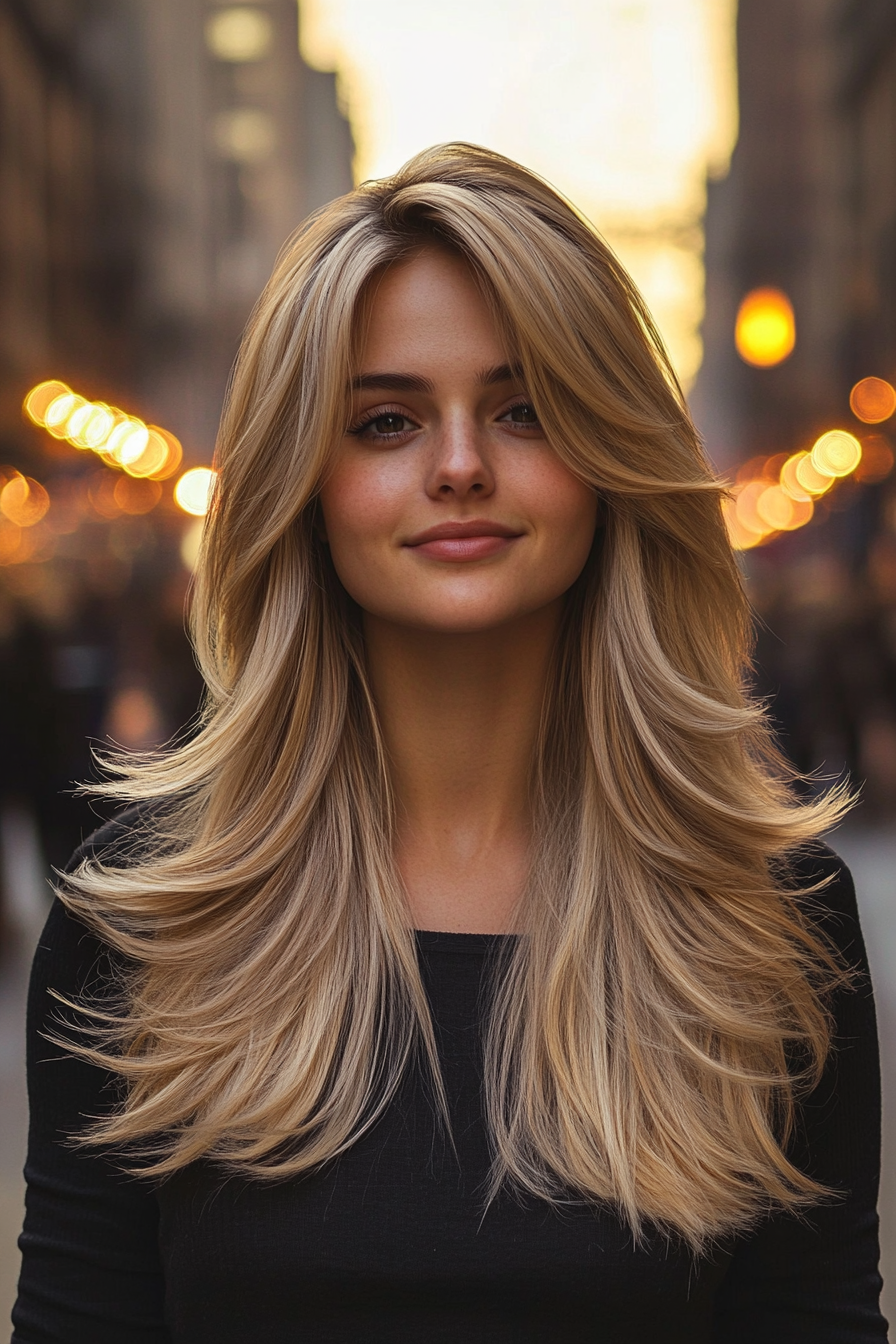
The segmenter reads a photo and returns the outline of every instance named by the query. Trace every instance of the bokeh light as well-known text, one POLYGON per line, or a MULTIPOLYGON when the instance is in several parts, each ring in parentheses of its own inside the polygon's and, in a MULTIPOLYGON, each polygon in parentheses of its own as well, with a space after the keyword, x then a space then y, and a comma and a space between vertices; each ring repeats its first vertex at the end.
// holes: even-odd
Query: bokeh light
POLYGON ((35 480, 17 473, 0 489, 0 512, 11 522, 21 528, 29 528, 38 523, 46 514, 50 506, 49 494, 43 486, 35 480))
POLYGON ((178 480, 174 492, 175 501, 183 511, 197 517, 202 517, 207 514, 216 477, 216 473, 208 467, 196 467, 185 472, 178 480))
POLYGON ((887 381, 877 377, 866 377, 855 384, 850 393, 850 407, 855 417, 866 423, 879 423, 891 417, 896 411, 896 389, 887 381))
POLYGON ((883 434, 867 435, 862 442, 862 458, 855 472, 855 479, 862 484, 871 484, 883 480, 893 469, 896 458, 891 441, 883 434))
MULTIPOLYGON (((69 440, 77 447, 82 447, 96 451, 104 444, 116 422, 116 414, 111 408, 102 403, 92 403, 79 434, 69 440)), ((68 425, 71 431, 71 420, 68 425)))
POLYGON ((24 402, 24 409, 26 413, 33 422, 41 427, 45 427, 45 417, 50 404, 59 397, 70 393, 71 389, 64 383, 57 380, 48 380, 39 384, 30 391, 24 402))
POLYGON ((126 458, 122 457, 122 465, 129 475, 136 478, 144 478, 156 477, 157 473, 168 466, 169 448, 165 437, 155 427, 147 426, 146 442, 142 450, 135 455, 129 453, 126 458))
POLYGON ((759 498, 768 487, 766 482, 762 480, 750 482, 741 488, 736 496, 735 511, 738 523, 746 532, 761 538, 771 530, 769 526, 759 513, 757 506, 759 498))
POLYGON ((764 488, 755 501, 756 513, 770 531, 791 530, 796 516, 796 504, 778 483, 764 488))
POLYGON ((262 59, 270 49, 273 37, 273 28, 269 16, 263 12, 248 6, 233 6, 221 10, 208 18, 205 27, 205 39, 209 50, 217 59, 235 63, 253 62, 262 59))
POLYGON ((199 517, 194 519, 186 528, 182 536, 180 544, 180 556, 185 567, 192 572, 196 569, 201 548, 204 531, 204 518, 199 517))
POLYGON ((771 367, 787 359, 795 346, 796 332, 793 308, 786 294, 777 289, 766 287, 753 290, 744 297, 738 311, 735 329, 735 342, 739 354, 747 363, 759 367, 771 367))
POLYGON ((811 450, 753 458, 738 467, 735 486, 722 503, 723 518, 734 550, 747 551, 785 533, 795 531, 809 523, 815 514, 815 501, 837 486, 841 489, 833 508, 845 506, 849 496, 843 485, 845 478, 854 476, 856 482, 881 480, 894 466, 894 451, 885 435, 869 435, 864 445, 844 430, 831 430, 820 436, 811 450), (868 473, 862 476, 863 466, 868 473))
POLYGON ((812 491, 806 489, 797 478, 796 469, 802 459, 808 456, 805 452, 789 456, 780 471, 780 482, 781 486, 794 502, 811 502, 812 496, 812 491))
POLYGON ((796 460, 794 470, 794 475, 797 482, 811 497, 819 497, 832 488, 836 477, 828 473, 822 474, 816 468, 811 453, 807 452, 801 452, 795 455, 796 460))
POLYGON ((57 439, 66 439, 76 448, 93 450, 110 466, 122 469, 131 476, 159 481, 167 479, 179 469, 183 458, 182 445, 174 435, 159 426, 148 426, 140 419, 100 402, 91 402, 73 391, 65 384, 55 380, 48 380, 33 388, 25 398, 24 409, 34 423, 39 424, 57 439))
POLYGON ((215 119, 213 125, 214 140, 220 154, 224 157, 243 164, 255 164, 269 158, 275 149, 277 136, 275 122, 269 114, 259 109, 248 107, 231 109, 220 113, 215 119))
POLYGON ((49 404, 44 415, 44 427, 54 438, 61 439, 67 437, 67 425, 70 417, 86 404, 86 400, 78 394, 71 392, 67 392, 59 395, 49 404))
POLYGON ((862 445, 856 437, 844 430, 834 429, 822 434, 813 445, 811 452, 812 465, 820 475, 841 478, 851 474, 859 464, 862 454, 862 445))
POLYGON ((757 532, 743 524, 738 515, 737 508, 737 502, 735 498, 725 498, 722 504, 723 518, 725 522, 731 544, 735 550, 745 551, 761 543, 764 538, 764 532, 757 532))
POLYGON ((133 515, 140 515, 150 512, 159 502, 162 492, 161 486, 157 482, 147 479, 139 479, 124 474, 115 481, 113 499, 122 513, 133 515))
MULTIPOLYGON (((174 475, 180 468, 183 458, 183 449, 179 440, 170 432, 158 426, 149 425, 151 436, 159 436, 163 440, 167 450, 165 461, 157 468, 147 473, 153 480, 162 481, 174 475)), ((131 474, 143 474, 134 471, 134 463, 131 468, 131 474)))

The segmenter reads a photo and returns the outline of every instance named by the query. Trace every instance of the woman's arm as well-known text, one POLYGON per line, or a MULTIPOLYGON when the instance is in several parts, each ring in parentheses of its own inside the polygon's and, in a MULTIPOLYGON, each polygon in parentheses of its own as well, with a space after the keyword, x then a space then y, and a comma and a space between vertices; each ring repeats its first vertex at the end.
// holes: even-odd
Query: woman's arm
POLYGON ((877 1201, 880 1160, 881 1097, 875 1010, 852 878, 843 863, 824 846, 800 863, 799 878, 807 884, 833 873, 833 883, 815 899, 826 907, 820 927, 858 972, 853 987, 839 990, 832 1005, 836 1024, 834 1049, 820 1085, 805 1102, 793 1148, 793 1161, 821 1182, 842 1192, 840 1197, 809 1210, 802 1219, 778 1214, 739 1243, 718 1299, 714 1344, 866 1344, 887 1339, 887 1325, 878 1308, 880 1288, 877 1201))
POLYGON ((121 1174, 114 1160, 97 1152, 74 1149, 65 1137, 84 1128, 86 1118, 106 1112, 115 1102, 115 1081, 108 1074, 46 1042, 45 1033, 58 1031, 59 1016, 71 1017, 49 993, 54 989, 67 998, 102 995, 112 982, 112 964, 107 949, 56 900, 34 958, 28 1006, 27 1050, 30 1115, 25 1226, 20 1241, 23 1259, 18 1298, 13 1315, 15 1344, 169 1344, 163 1313, 164 1288, 157 1244, 158 1208, 150 1186, 121 1174))

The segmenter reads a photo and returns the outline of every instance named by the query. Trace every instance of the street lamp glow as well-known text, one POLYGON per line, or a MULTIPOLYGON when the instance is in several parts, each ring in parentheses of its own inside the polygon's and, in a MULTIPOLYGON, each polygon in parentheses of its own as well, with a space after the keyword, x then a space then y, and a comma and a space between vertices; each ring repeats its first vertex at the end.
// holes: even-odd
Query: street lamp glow
POLYGON ((211 496, 217 474, 209 468, 197 467, 188 470, 177 481, 174 491, 175 501, 183 511, 197 517, 204 517, 209 509, 211 496))
POLYGON ((822 434, 816 441, 811 451, 811 461, 813 466, 821 475, 836 478, 842 478, 853 472, 861 461, 862 449, 860 442, 855 436, 843 430, 835 429, 822 434))
POLYGON ((261 59, 269 52, 273 37, 273 28, 269 16, 263 12, 248 6, 234 6, 222 10, 208 19, 205 28, 206 43, 212 54, 220 60, 234 63, 253 62, 261 59))
POLYGON ((879 423, 891 417, 896 411, 896 389, 886 380, 875 377, 866 377, 858 382, 851 390, 850 399, 850 406, 855 416, 861 421, 871 424, 879 423))
POLYGON ((24 409, 31 420, 41 427, 45 427, 45 417, 49 407, 57 398, 66 394, 70 394, 71 390, 66 384, 56 380, 46 380, 33 388, 26 397, 24 403, 24 409))
POLYGON ((742 301, 736 318, 735 341, 738 352, 744 361, 757 367, 771 367, 785 360, 794 349, 796 338, 795 317, 789 298, 780 290, 766 287, 750 291, 742 301))

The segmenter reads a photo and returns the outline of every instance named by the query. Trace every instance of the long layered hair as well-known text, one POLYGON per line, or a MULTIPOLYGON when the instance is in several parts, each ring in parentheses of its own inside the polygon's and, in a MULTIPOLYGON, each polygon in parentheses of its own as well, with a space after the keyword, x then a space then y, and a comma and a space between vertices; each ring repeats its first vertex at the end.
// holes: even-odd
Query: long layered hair
POLYGON ((636 1231, 649 1221, 700 1245, 777 1207, 796 1208, 821 1192, 784 1154, 798 1094, 818 1076, 830 1042, 822 989, 835 970, 781 877, 779 861, 838 818, 843 799, 801 803, 792 795, 763 711, 745 693, 750 617, 721 515, 722 488, 710 470, 654 325, 632 281, 591 226, 543 180, 496 153, 458 143, 422 152, 393 177, 367 183, 315 214, 288 243, 247 327, 229 391, 216 452, 217 483, 196 581, 192 629, 208 693, 198 733, 163 752, 109 761, 114 799, 152 800, 125 856, 87 861, 61 886, 61 898, 127 960, 121 1008, 94 1019, 99 1038, 81 1050, 124 1077, 124 1103, 90 1132, 90 1142, 143 1145, 142 1171, 164 1176, 201 1157, 258 1179, 301 1173, 341 1153, 382 1114, 411 1060, 430 1070, 437 1114, 451 1126, 406 898, 393 860, 394 799, 356 612, 336 578, 315 520, 317 493, 346 425, 362 315, 375 277, 427 244, 450 248, 465 260, 491 307, 555 452, 602 500, 601 540, 568 597, 532 770, 532 869, 485 1020, 485 1095, 493 1158, 489 1199, 507 1184, 546 1199, 610 1201, 636 1231))

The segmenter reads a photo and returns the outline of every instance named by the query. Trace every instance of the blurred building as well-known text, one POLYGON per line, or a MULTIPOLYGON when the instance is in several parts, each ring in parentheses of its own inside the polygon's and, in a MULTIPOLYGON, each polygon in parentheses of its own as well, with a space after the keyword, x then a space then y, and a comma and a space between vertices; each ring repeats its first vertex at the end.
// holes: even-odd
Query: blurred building
POLYGON ((839 54, 838 105, 842 112, 845 158, 844 184, 848 262, 844 292, 844 313, 840 357, 848 381, 856 381, 870 369, 892 380, 896 374, 896 7, 887 0, 847 0, 838 13, 837 43, 839 54))
POLYGON ((139 45, 127 4, 101 7, 88 0, 5 0, 0 7, 0 253, 0 437, 13 444, 22 437, 21 401, 24 390, 51 371, 74 381, 100 369, 109 384, 123 383, 133 377, 135 340, 132 308, 137 261, 136 210, 140 191, 136 115, 133 96, 117 96, 139 81, 139 45), (112 59, 97 60, 97 48, 104 45, 112 59))
POLYGON ((809 450, 823 431, 843 429, 863 443, 863 466, 816 501, 809 525, 771 533, 744 556, 760 616, 759 687, 773 696, 785 744, 801 768, 836 774, 846 767, 863 783, 870 808, 888 812, 896 803, 896 493, 890 415, 871 425, 856 412, 850 389, 866 377, 896 383, 896 9, 890 0, 740 0, 738 19, 740 136, 726 180, 709 184, 706 241, 705 359, 693 397, 694 411, 719 469, 742 481, 765 475, 773 482, 786 456, 809 450), (768 287, 787 295, 795 315, 796 343, 789 357, 763 367, 740 358, 733 337, 743 297, 768 287))
MULTIPOLYGON (((173 502, 173 481, 135 481, 95 455, 45 433, 22 416, 22 399, 30 387, 47 378, 61 379, 78 392, 160 425, 181 439, 187 464, 211 462, 218 414, 242 327, 284 241, 310 211, 352 186, 353 137, 338 102, 335 75, 310 69, 300 56, 296 0, 257 0, 239 5, 202 0, 0 0, 0 607, 0 837, 14 833, 3 817, 37 815, 44 850, 54 862, 62 862, 95 815, 70 795, 71 783, 91 774, 90 744, 114 739, 130 747, 152 746, 180 729, 196 710, 200 687, 183 627, 189 569, 181 555, 189 520, 173 502), (13 477, 44 501, 37 521, 10 512, 3 492, 13 477)), ((0 887, 10 861, 0 838, 0 887)))
POLYGON ((339 109, 334 74, 312 70, 301 58, 298 41, 298 9, 294 0, 236 5, 189 0, 139 0, 147 69, 146 188, 150 208, 145 223, 145 267, 142 278, 140 315, 143 334, 142 395, 156 420, 175 429, 190 450, 209 460, 225 384, 243 324, 285 240, 309 212, 352 187, 353 144, 348 122, 339 109))

